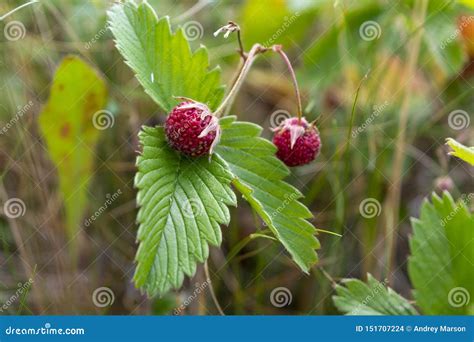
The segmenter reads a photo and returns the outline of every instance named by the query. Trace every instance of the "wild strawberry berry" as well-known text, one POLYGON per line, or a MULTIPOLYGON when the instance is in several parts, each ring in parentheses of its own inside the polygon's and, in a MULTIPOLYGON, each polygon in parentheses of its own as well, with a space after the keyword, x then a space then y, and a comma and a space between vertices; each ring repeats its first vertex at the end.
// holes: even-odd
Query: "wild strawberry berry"
POLYGON ((165 122, 165 131, 168 142, 171 147, 189 156, 196 157, 211 153, 218 142, 220 137, 220 128, 217 117, 213 116, 210 109, 204 104, 192 101, 186 101, 176 106, 171 112, 165 122))
POLYGON ((321 145, 320 137, 317 130, 314 125, 310 124, 303 118, 290 118, 283 121, 277 128, 273 129, 274 133, 273 142, 278 149, 276 155, 281 160, 288 166, 299 166, 309 163, 314 160, 319 152, 321 145))

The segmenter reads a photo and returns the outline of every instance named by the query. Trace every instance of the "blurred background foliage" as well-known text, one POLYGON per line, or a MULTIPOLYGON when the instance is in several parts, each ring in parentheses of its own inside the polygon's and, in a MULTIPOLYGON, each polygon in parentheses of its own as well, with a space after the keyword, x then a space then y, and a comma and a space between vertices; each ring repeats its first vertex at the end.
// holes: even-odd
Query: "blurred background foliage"
MULTIPOLYGON (((322 152, 314 164, 295 169, 291 182, 306 195, 304 200, 315 215, 313 222, 317 227, 342 234, 342 238, 321 234, 320 262, 308 276, 302 274, 278 245, 270 240, 245 238, 260 228, 261 223, 244 203, 234 210, 232 224, 224 230, 223 249, 212 251, 213 285, 222 307, 229 314, 336 314, 331 298, 334 282, 347 277, 363 278, 369 272, 380 280, 391 272, 390 286, 407 298, 413 298, 407 273, 408 237, 411 233, 409 217, 418 215, 422 199, 434 191, 449 190, 455 199, 474 190, 472 167, 448 156, 444 138, 451 137, 468 146, 473 146, 474 20, 462 25, 474 12, 473 1, 430 0, 422 26, 414 19, 415 1, 351 0, 174 1, 170 0, 148 0, 160 16, 169 15, 174 26, 197 22, 202 28, 202 38, 191 41, 193 48, 203 44, 208 47, 212 65, 221 65, 224 83, 229 84, 239 62, 235 38, 214 37, 212 33, 231 19, 241 25, 245 49, 258 42, 266 45, 282 44, 296 66, 308 120, 317 120, 323 143, 322 152), (393 266, 385 260, 386 215, 396 208, 389 198, 393 170, 400 167, 403 176, 393 266), (401 108, 406 96, 408 100, 408 120, 405 139, 406 147, 402 165, 393 165, 401 108), (271 305, 269 297, 272 289, 287 286, 294 298, 289 306, 278 308, 271 305), (376 198, 383 208, 379 216, 364 218, 359 211, 359 205, 365 198, 376 198), (455 109, 468 113, 472 125, 457 130, 448 125, 448 115, 455 109), (419 58, 412 74, 408 62, 415 36, 421 30, 419 58), (375 36, 364 39, 360 28, 368 21, 378 24, 375 36), (349 126, 365 128, 347 141, 349 126), (352 121, 351 110, 359 84, 360 92, 352 121)), ((0 195, 3 204, 10 197, 22 198, 27 208, 23 217, 13 220, 0 216, 0 302, 5 302, 24 280, 34 276, 34 283, 23 300, 18 300, 3 313, 77 314, 81 313, 138 314, 169 314, 194 292, 196 282, 205 280, 202 270, 180 290, 161 298, 148 299, 134 288, 131 279, 134 268, 136 213, 133 184, 138 132, 142 124, 153 125, 162 123, 166 115, 144 92, 116 49, 106 22, 106 12, 111 3, 104 0, 42 0, 12 14, 0 22, 0 128, 14 122, 0 137, 0 195), (114 126, 101 132, 96 149, 84 219, 89 217, 120 189, 121 196, 90 225, 78 227, 79 261, 75 263, 69 251, 63 203, 59 195, 58 175, 38 126, 38 118, 48 98, 53 74, 61 59, 70 53, 79 56, 102 73, 108 87, 109 99, 106 107, 115 117, 114 126), (101 285, 113 289, 115 299, 112 306, 98 308, 91 300, 92 292, 101 285), (11 21, 20 21, 25 27, 24 36, 17 40, 6 39, 5 27, 11 21)), ((271 114, 278 109, 294 112, 296 107, 291 83, 284 66, 277 57, 265 53, 256 63, 232 110, 241 119, 255 122, 265 127, 264 135, 270 138, 271 114)), ((202 291, 181 314, 216 314, 207 292, 202 291)), ((7 0, 0 3, 1 16, 24 2, 7 0)))

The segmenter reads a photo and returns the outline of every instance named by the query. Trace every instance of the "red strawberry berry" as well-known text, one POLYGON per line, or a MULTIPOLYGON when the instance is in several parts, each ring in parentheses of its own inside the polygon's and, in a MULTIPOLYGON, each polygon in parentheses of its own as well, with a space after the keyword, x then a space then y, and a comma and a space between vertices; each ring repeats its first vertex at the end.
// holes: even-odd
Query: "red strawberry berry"
POLYGON ((186 101, 176 106, 171 112, 165 122, 165 131, 168 142, 171 147, 189 156, 196 157, 212 153, 213 149, 219 140, 220 134, 220 128, 217 117, 213 116, 209 108, 204 104, 192 101, 186 101))
POLYGON ((273 129, 274 133, 273 142, 278 149, 276 155, 281 160, 288 166, 299 166, 309 163, 314 160, 319 152, 321 145, 320 137, 317 130, 314 125, 310 124, 303 118, 290 118, 283 121, 277 128, 273 129))

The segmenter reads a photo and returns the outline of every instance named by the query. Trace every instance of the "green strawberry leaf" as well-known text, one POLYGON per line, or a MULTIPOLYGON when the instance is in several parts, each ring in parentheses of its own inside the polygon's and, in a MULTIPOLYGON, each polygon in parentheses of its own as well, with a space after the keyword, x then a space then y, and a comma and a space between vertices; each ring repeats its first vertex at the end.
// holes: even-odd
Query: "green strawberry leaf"
POLYGON ((383 283, 378 281, 368 273, 368 278, 366 283, 357 279, 344 279, 342 282, 344 286, 340 285, 335 286, 337 295, 333 297, 334 303, 338 310, 349 315, 417 315, 418 313, 409 302, 383 283))
POLYGON ((216 146, 216 152, 227 164, 234 177, 232 183, 241 193, 291 255, 296 264, 304 271, 308 272, 311 266, 315 264, 318 259, 315 249, 319 248, 319 241, 315 236, 316 228, 305 219, 313 218, 311 212, 297 199, 303 196, 297 189, 282 180, 289 172, 288 168, 279 160, 275 156, 276 147, 269 141, 260 137, 261 127, 252 123, 235 121, 235 117, 227 117, 220 120, 222 135, 220 143, 216 146))
POLYGON ((89 185, 93 169, 94 153, 95 147, 100 135, 100 130, 94 127, 94 114, 105 108, 107 96, 107 90, 103 80, 94 69, 79 58, 74 56, 67 56, 61 63, 57 69, 54 77, 49 98, 39 117, 39 126, 46 143, 50 156, 58 171, 60 191, 64 200, 68 234, 70 238, 74 236, 80 227, 80 223, 87 201, 87 189, 89 185))
POLYGON ((414 234, 410 242, 411 255, 408 264, 408 270, 411 281, 415 289, 414 294, 417 304, 424 314, 430 315, 451 314, 462 315, 467 314, 474 306, 470 298, 474 293, 474 274, 473 270, 474 260, 474 215, 470 213, 465 202, 461 201, 455 203, 450 194, 445 192, 441 198, 435 194, 432 197, 432 204, 426 199, 422 206, 419 219, 412 219, 412 223, 414 234))
POLYGON ((159 106, 169 112, 179 101, 174 97, 187 97, 199 102, 206 103, 211 109, 215 109, 222 99, 224 90, 220 83, 220 71, 218 67, 208 72, 209 62, 207 50, 202 46, 193 53, 181 27, 174 34, 171 30, 168 17, 158 18, 152 7, 146 1, 137 6, 133 1, 128 1, 124 4, 114 5, 108 12, 110 27, 115 37, 116 45, 128 64, 136 74, 137 78, 147 92, 159 106))
POLYGON ((448 138, 446 143, 454 150, 448 154, 455 156, 472 165, 474 165, 474 147, 468 147, 461 144, 455 140, 451 138, 448 138))
POLYGON ((216 153, 212 157, 188 158, 168 147, 163 128, 159 127, 154 128, 144 127, 139 136, 143 151, 137 160, 138 170, 135 180, 135 185, 138 189, 137 202, 140 207, 137 219, 139 226, 137 239, 140 243, 136 257, 138 263, 134 277, 136 285, 144 289, 149 295, 162 294, 172 288, 180 288, 185 275, 191 276, 195 273, 197 262, 203 262, 209 257, 209 245, 219 246, 222 240, 220 224, 228 224, 230 220, 228 205, 236 205, 236 198, 230 186, 232 175, 227 169, 224 161, 216 153))

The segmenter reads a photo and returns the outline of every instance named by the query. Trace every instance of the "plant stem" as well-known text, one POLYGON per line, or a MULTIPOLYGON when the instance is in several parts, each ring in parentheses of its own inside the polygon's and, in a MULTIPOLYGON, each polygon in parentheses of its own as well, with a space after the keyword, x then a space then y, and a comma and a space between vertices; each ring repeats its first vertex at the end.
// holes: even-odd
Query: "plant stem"
POLYGON ((208 266, 208 262, 206 261, 204 264, 204 268, 206 279, 209 285, 211 296, 216 307, 220 315, 225 316, 225 314, 222 309, 218 301, 215 293, 214 290, 211 279, 208 266))
POLYGON ((237 38, 239 46, 239 53, 243 60, 245 61, 247 58, 247 56, 244 49, 242 41, 240 27, 237 31, 237 38))
MULTIPOLYGON (((404 96, 401 105, 398 132, 395 148, 395 153, 393 165, 393 172, 391 178, 391 186, 389 189, 386 207, 386 227, 385 236, 387 245, 386 254, 386 263, 388 271, 387 277, 391 283, 394 258, 394 252, 396 245, 396 238, 400 206, 401 184, 406 144, 407 139, 406 134, 411 96, 410 83, 405 88, 404 96)), ((408 48, 408 60, 405 75, 406 79, 410 79, 410 76, 414 77, 419 53, 423 30, 418 30, 412 42, 408 48)), ((427 4, 428 0, 417 0, 415 3, 415 19, 418 24, 422 24, 426 15, 427 4)))
POLYGON ((323 275, 328 279, 331 284, 331 285, 334 289, 337 285, 337 283, 331 276, 324 268, 320 266, 318 268, 323 275))
POLYGON ((336 236, 341 237, 342 237, 342 235, 338 233, 327 230, 316 228, 316 231, 319 232, 320 232, 336 236))
POLYGON ((258 238, 264 238, 272 240, 276 239, 272 237, 265 234, 271 232, 268 228, 267 230, 263 230, 258 233, 253 233, 249 235, 245 238, 236 244, 229 253, 228 253, 226 262, 222 266, 217 272, 218 272, 228 264, 229 264, 232 259, 249 243, 254 240, 258 238))
POLYGON ((294 87, 297 100, 298 108, 297 115, 300 123, 301 120, 302 114, 302 105, 300 92, 295 73, 292 65, 288 57, 284 51, 282 50, 282 46, 280 45, 274 45, 273 47, 273 51, 277 52, 283 59, 286 64, 291 75, 294 87))
POLYGON ((231 106, 233 100, 235 96, 239 90, 244 80, 250 69, 250 68, 258 54, 265 52, 269 50, 269 48, 266 48, 259 44, 252 45, 253 46, 248 54, 246 59, 242 67, 234 84, 224 100, 222 102, 213 114, 217 117, 221 116, 227 106, 231 106))

